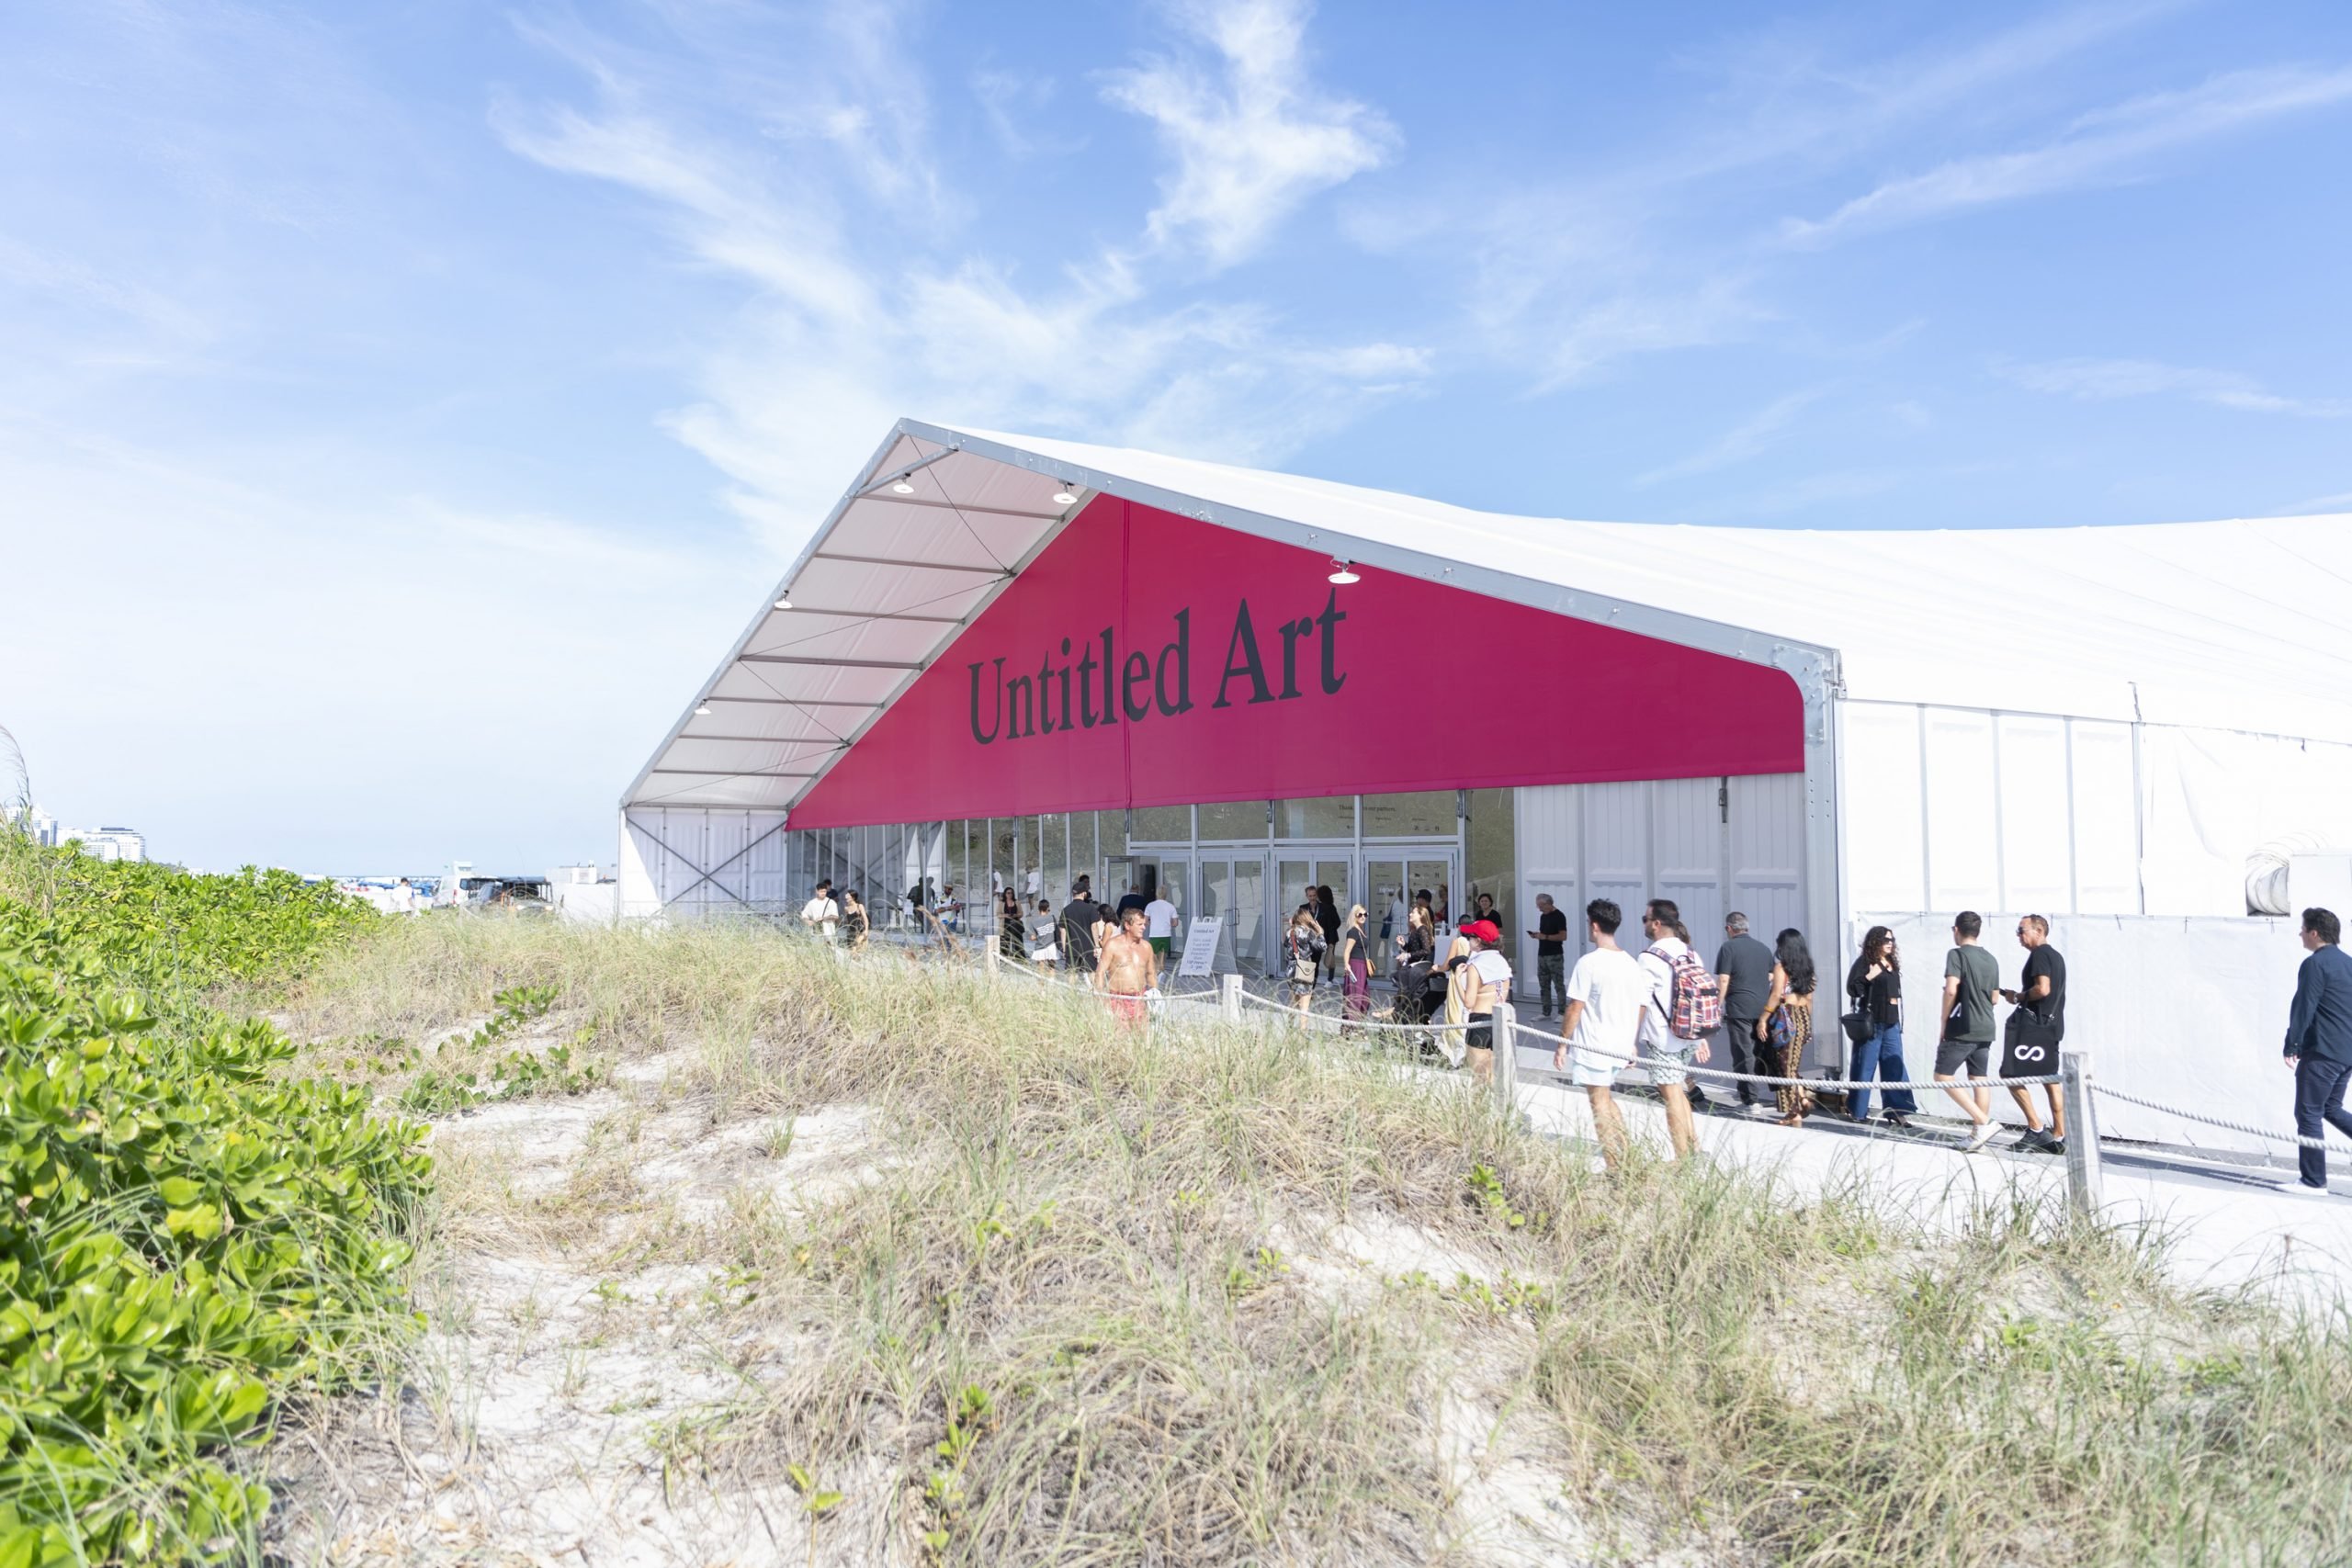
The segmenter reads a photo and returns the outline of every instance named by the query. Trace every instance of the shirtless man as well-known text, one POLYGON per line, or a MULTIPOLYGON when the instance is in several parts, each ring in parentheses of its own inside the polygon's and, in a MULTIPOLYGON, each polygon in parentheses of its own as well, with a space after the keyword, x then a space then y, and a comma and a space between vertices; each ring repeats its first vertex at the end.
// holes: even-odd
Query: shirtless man
POLYGON ((1102 943, 1094 978, 1097 990, 1102 993, 1112 1015, 1133 1026, 1144 1023, 1147 1014, 1146 993, 1157 986, 1158 953, 1144 936, 1145 919, 1143 909, 1131 908, 1123 913, 1118 931, 1102 943))

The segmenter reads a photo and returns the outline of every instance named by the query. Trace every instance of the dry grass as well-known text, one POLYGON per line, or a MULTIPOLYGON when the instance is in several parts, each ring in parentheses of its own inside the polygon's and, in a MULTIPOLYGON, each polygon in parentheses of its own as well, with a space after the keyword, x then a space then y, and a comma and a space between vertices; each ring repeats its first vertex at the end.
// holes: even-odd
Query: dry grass
POLYGON ((283 1539, 295 1556, 616 1555, 636 1561, 1069 1562, 1762 1561, 1843 1563, 2316 1562, 2352 1533, 2352 1496, 2330 1466, 2352 1443, 2352 1421, 2333 1399, 2352 1366, 2352 1325, 2170 1291, 2144 1249, 2037 1212, 1989 1212, 1958 1246, 1928 1248, 1856 1193, 1796 1196, 1739 1174, 1649 1165, 1605 1179, 1585 1151, 1532 1138, 1471 1090, 1293 1036, 1214 1029, 1132 1035, 1058 995, 875 955, 853 964, 754 928, 588 931, 520 922, 434 919, 401 924, 317 979, 285 1015, 304 1037, 429 1036, 479 1019, 503 987, 557 986, 548 1040, 593 1025, 612 1084, 586 1096, 498 1106, 444 1122, 437 1240, 423 1292, 436 1322, 412 1375, 423 1396, 330 1412, 279 1449, 304 1525, 283 1539))

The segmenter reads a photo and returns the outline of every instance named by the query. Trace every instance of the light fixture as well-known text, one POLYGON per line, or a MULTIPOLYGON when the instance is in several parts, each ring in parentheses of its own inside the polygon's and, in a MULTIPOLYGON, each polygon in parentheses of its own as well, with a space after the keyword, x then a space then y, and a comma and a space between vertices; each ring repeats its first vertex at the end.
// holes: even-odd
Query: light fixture
POLYGON ((1326 581, 1337 585, 1353 584, 1361 581, 1360 575, 1352 570, 1352 562, 1335 557, 1332 560, 1333 570, 1326 581))
POLYGON ((787 588, 774 603, 774 607, 778 610, 789 610, 792 606, 787 588))
POLYGON ((1073 487, 1065 483, 1060 485, 1051 498, 1053 504, 1064 506, 1074 504, 1077 499, 1073 487))
POLYGON ((711 711, 707 699, 698 703, 697 706, 694 711, 695 716, 708 716, 711 711))
POLYGON ((912 494, 915 489, 910 476, 901 476, 891 484, 890 489, 895 492, 901 495, 912 494))

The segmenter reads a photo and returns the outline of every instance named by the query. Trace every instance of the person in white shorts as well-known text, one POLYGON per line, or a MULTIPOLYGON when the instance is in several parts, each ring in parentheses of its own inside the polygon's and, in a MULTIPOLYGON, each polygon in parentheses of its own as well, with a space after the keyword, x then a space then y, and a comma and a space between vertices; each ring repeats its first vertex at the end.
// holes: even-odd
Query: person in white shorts
POLYGON ((1605 1165, 1613 1170, 1623 1163, 1627 1149, 1625 1130, 1612 1094, 1616 1070, 1634 1060, 1643 1015, 1653 992, 1640 962, 1619 947, 1614 937, 1622 922, 1622 910, 1613 901, 1597 898, 1585 907, 1592 949, 1578 959, 1566 981, 1562 1044, 1555 1051, 1554 1070, 1568 1070, 1571 1083, 1586 1089, 1605 1165))
POLYGON ((1674 1004, 1674 964, 1690 953, 1687 933, 1673 900, 1654 897, 1645 907, 1642 929, 1650 944, 1637 959, 1650 992, 1643 1015, 1642 1041, 1651 1053, 1650 1072, 1665 1107, 1670 1142, 1677 1158, 1690 1157, 1697 1149, 1688 1066, 1693 1062, 1705 1065, 1711 1050, 1705 1039, 1685 1040, 1673 1035, 1669 1022, 1674 1004))

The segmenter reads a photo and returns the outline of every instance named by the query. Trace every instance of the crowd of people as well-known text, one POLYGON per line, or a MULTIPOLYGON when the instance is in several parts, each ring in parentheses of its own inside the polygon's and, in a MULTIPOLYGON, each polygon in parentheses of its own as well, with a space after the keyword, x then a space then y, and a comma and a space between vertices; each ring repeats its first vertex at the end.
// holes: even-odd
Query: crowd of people
MULTIPOLYGON (((1596 898, 1585 910, 1590 947, 1559 987, 1563 1011, 1554 1065, 1588 1093, 1605 1156, 1614 1162, 1624 1151, 1623 1121, 1611 1098, 1619 1071, 1641 1063, 1665 1104, 1670 1141, 1679 1157, 1695 1146, 1693 1104, 1707 1101, 1690 1083, 1691 1066, 1710 1064, 1714 1040, 1722 1040, 1736 1111, 1769 1104, 1781 1127, 1800 1127, 1816 1111, 1870 1123, 1873 1084, 1885 1084, 1883 1124, 1906 1129, 1918 1110, 1903 1052, 1905 1019, 1902 959, 1894 932, 1883 925, 1871 928, 1845 975, 1840 1025, 1849 1048, 1847 1091, 1815 1089, 1804 1082, 1804 1057, 1822 996, 1822 978, 1802 931, 1782 930, 1770 947, 1751 934, 1745 914, 1728 914, 1712 970, 1702 964, 1672 900, 1653 899, 1639 922, 1645 943, 1637 955, 1618 940, 1624 916, 1614 901, 1596 898)), ((1956 918, 1944 966, 1934 1076, 1971 1125, 1961 1147, 1973 1154, 1992 1143, 1991 1055, 1996 997, 2010 1002, 2000 1078, 2051 1076, 2064 1027, 2065 968, 2041 915, 2023 916, 2016 935, 2026 954, 2018 988, 2002 988, 1997 963, 1981 945, 1982 916, 1966 910, 1956 918)), ((2046 1129, 2031 1087, 2010 1086, 2027 1123, 2017 1147, 2064 1153, 2064 1107, 2055 1084, 2043 1087, 2051 1119, 2046 1129)))
MULTIPOLYGON (((1722 1108, 1747 1114, 1768 1105, 1780 1126, 1797 1128, 1817 1112, 1871 1124, 1874 1091, 1883 1102, 1880 1124, 1907 1130, 1919 1110, 1905 1054, 1904 958, 1893 930, 1871 926, 1845 973, 1838 1022, 1847 1044, 1847 1089, 1808 1084, 1803 1062, 1823 997, 1823 979, 1801 930, 1782 929, 1770 946, 1753 935, 1744 913, 1728 914, 1712 969, 1702 963, 1674 900, 1649 899, 1639 919, 1639 951, 1621 939, 1625 916, 1616 902, 1598 897, 1584 908, 1589 950, 1567 966, 1568 919, 1548 894, 1537 896, 1536 955, 1540 1033, 1558 1030, 1553 1066, 1587 1093, 1604 1158, 1614 1167, 1628 1147, 1614 1094, 1621 1071, 1638 1067, 1659 1094, 1677 1158, 1696 1148, 1694 1111, 1717 1108, 1690 1081, 1722 1043, 1734 1098, 1722 1108)), ((1426 889, 1373 932, 1364 905, 1340 909, 1329 886, 1317 886, 1296 908, 1283 932, 1277 982, 1304 1012, 1327 979, 1339 983, 1342 1032, 1373 1020, 1373 977, 1385 959, 1393 994, 1385 1022, 1430 1027, 1450 1058, 1485 1082, 1493 1075, 1493 1015, 1514 981, 1490 896, 1476 894, 1471 916, 1448 934, 1434 895, 1426 889)), ((1996 1138, 1992 1089, 1999 1079, 2052 1078, 2064 1033, 2067 969, 2043 915, 2020 916, 2014 935, 2024 954, 2015 987, 2001 985, 2001 964, 1983 944, 1983 916, 1966 909, 1954 918, 1940 977, 1932 1077, 1968 1124, 1960 1149, 1976 1154, 1996 1138), (1997 1032, 1996 1000, 2011 1007, 1997 1032)), ((1180 911, 1163 896, 1125 887, 1115 904, 1100 902, 1082 875, 1061 910, 1006 888, 999 896, 997 941, 1003 959, 1082 978, 1124 1021, 1143 1023, 1167 960, 1180 911)), ((2295 1119, 2301 1138, 2318 1139, 2328 1125, 2352 1138, 2345 1098, 2352 1083, 2352 966, 2334 912, 2310 908, 2301 917, 2305 957, 2290 1012, 2284 1060, 2296 1076, 2295 1119)), ((872 928, 863 897, 825 880, 800 911, 803 925, 827 942, 862 949, 872 928)), ((2067 1117, 2058 1083, 2007 1085, 2025 1124, 2014 1148, 2064 1155, 2067 1117)), ((927 885, 910 891, 908 903, 931 930, 955 931, 963 908, 947 887, 932 898, 927 885)), ((2303 1145, 2298 1179, 2324 1190, 2324 1151, 2303 1145)))

